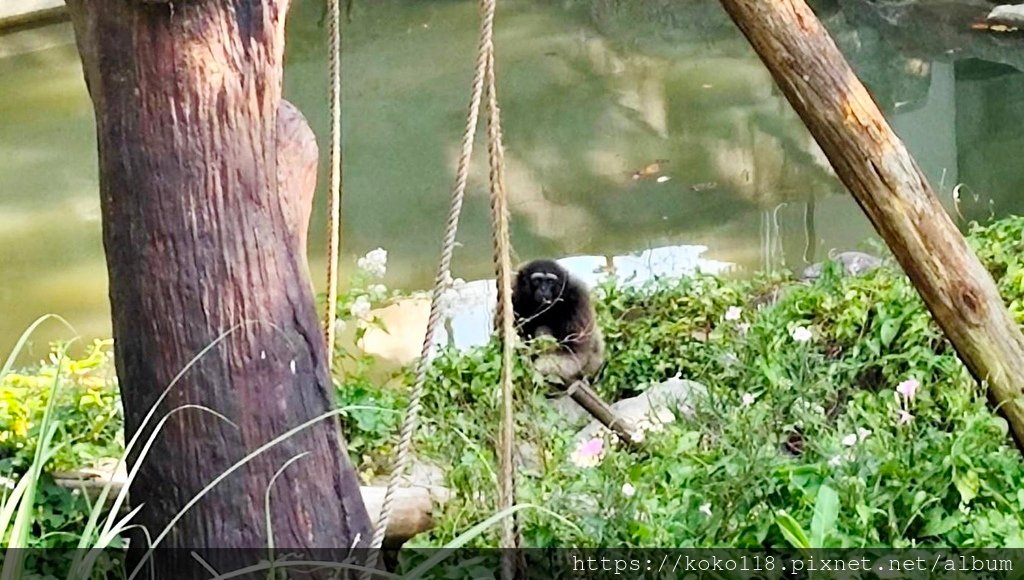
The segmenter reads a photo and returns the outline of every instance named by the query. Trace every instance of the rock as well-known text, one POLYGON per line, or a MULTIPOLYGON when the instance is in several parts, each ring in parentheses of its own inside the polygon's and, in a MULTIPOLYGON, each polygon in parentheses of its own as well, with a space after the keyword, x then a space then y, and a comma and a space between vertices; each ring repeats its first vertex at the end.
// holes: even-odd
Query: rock
POLYGON ((543 464, 540 451, 535 444, 529 441, 518 441, 514 453, 514 461, 517 468, 524 471, 541 473, 543 464))
MULTIPOLYGON (((839 253, 831 259, 841 264, 845 275, 857 276, 866 273, 879 267, 883 264, 881 259, 866 253, 853 251, 839 253)), ((826 262, 820 262, 811 265, 804 269, 799 278, 802 281, 813 281, 820 277, 824 269, 826 262)))
MULTIPOLYGON (((444 489, 445 479, 445 470, 441 467, 431 462, 419 457, 413 457, 411 467, 403 478, 403 485, 410 487, 422 487, 431 490, 444 489)), ((386 479, 383 484, 386 485, 386 479)))
POLYGON ((548 399, 548 404, 566 420, 569 424, 576 424, 580 423, 587 417, 589 417, 589 413, 581 407, 568 395, 564 393, 558 396, 548 399))
POLYGON ((789 293, 790 293, 795 285, 777 285, 755 296, 747 302, 747 306, 755 310, 759 310, 765 308, 773 306, 783 299, 789 293))
POLYGON ((1019 4, 1015 5, 1001 5, 994 7, 988 15, 987 20, 991 22, 996 22, 1005 24, 1024 25, 1024 4, 1019 4))
MULTIPOLYGON (((697 382, 673 377, 663 382, 651 386, 640 395, 615 402, 610 406, 622 419, 634 425, 644 420, 656 422, 659 412, 667 411, 688 418, 693 416, 696 399, 706 394, 707 390, 705 386, 697 382)), ((604 427, 595 419, 576 434, 578 439, 594 438, 604 427)))

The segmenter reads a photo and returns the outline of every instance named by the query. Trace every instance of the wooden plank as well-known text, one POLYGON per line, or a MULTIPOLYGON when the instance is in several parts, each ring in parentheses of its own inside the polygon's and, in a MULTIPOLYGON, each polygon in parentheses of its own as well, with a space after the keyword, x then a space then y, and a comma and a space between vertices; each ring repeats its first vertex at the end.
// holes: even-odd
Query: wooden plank
MULTIPOLYGON (((419 486, 397 488, 394 503, 394 507, 385 538, 388 543, 404 541, 433 527, 432 512, 435 504, 442 504, 450 499, 451 493, 447 488, 428 488, 419 486)), ((55 484, 68 489, 80 489, 94 499, 107 482, 103 479, 77 477, 72 473, 64 473, 55 478, 55 484)), ((378 523, 386 487, 362 486, 360 491, 368 513, 374 525, 378 523)), ((118 476, 111 485, 110 500, 118 494, 126 482, 118 476)))
POLYGON ((38 20, 42 20, 65 14, 66 9, 64 0, 2 0, 0 4, 0 30, 10 27, 27 24, 38 20))

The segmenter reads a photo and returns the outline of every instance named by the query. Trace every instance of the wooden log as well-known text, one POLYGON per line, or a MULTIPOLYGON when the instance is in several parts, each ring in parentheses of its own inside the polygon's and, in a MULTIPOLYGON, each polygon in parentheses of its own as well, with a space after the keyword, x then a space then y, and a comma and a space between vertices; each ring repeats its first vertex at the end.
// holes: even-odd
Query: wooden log
MULTIPOLYGON (((435 505, 442 504, 450 499, 451 491, 445 488, 428 488, 420 486, 401 487, 396 492, 394 507, 386 533, 385 539, 388 544, 404 542, 410 538, 433 527, 432 513, 435 505)), ((88 478, 87 474, 64 473, 55 475, 55 484, 68 489, 80 490, 91 498, 96 498, 107 483, 105 479, 88 478)), ((386 487, 362 486, 360 492, 374 526, 378 522, 386 487)), ((111 490, 108 496, 108 503, 123 489, 124 481, 116 478, 111 484, 111 490)))
POLYGON ((803 0, 721 0, 722 5, 764 62, 780 88, 815 138, 844 184, 850 190, 913 283, 940 327, 974 376, 988 386, 991 401, 1005 414, 1019 447, 1024 439, 1024 406, 1020 399, 1024 378, 1024 337, 1008 312, 991 277, 953 223, 903 143, 898 138, 823 26, 803 0))
POLYGON ((617 435, 621 441, 631 446, 636 444, 632 424, 618 416, 614 411, 589 385, 586 381, 580 380, 573 383, 567 391, 568 395, 581 407, 608 429, 617 435))

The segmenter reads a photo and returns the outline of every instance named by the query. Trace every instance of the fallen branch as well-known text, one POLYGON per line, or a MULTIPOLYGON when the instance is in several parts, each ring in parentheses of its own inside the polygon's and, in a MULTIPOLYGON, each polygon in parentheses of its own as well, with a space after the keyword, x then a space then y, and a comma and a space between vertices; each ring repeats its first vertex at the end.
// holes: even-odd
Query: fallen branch
MULTIPOLYGON (((385 538, 389 544, 402 542, 433 527, 432 514, 435 504, 443 504, 451 498, 451 491, 445 488, 430 488, 419 486, 398 488, 385 538)), ((92 498, 97 497, 101 489, 107 484, 107 480, 93 477, 91 473, 82 473, 73 472, 58 474, 54 482, 64 488, 81 490, 92 498)), ((360 491, 371 521, 376 525, 379 517, 385 491, 385 487, 363 486, 360 491)), ((123 488, 125 481, 116 478, 111 484, 110 500, 123 488)))

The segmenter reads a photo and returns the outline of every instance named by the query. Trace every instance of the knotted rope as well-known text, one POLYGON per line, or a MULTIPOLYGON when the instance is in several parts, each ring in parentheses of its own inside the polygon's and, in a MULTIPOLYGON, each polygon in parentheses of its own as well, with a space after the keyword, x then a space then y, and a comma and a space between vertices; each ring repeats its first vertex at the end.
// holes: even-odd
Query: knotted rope
POLYGON ((328 224, 327 304, 324 330, 329 368, 333 363, 336 330, 335 326, 338 286, 338 266, 340 239, 340 216, 342 173, 341 129, 341 94, 340 5, 339 0, 327 0, 329 16, 329 55, 331 138, 330 148, 329 181, 328 224))
MULTIPOLYGON (((515 479, 513 450, 514 436, 514 422, 512 368, 515 336, 511 292, 512 274, 508 203, 504 175, 504 154, 495 80, 494 52, 492 47, 487 60, 486 86, 488 95, 488 138, 490 168, 491 204, 497 291, 498 296, 496 318, 501 323, 499 334, 502 346, 501 387, 501 428, 499 440, 499 508, 504 511, 512 508, 515 502, 515 479)), ((501 544, 503 548, 520 548, 521 540, 515 515, 503 519, 502 539, 501 544)), ((511 578, 514 574, 513 561, 507 558, 503 560, 505 578, 511 578)))
MULTIPOLYGON (((449 212, 442 244, 442 250, 431 300, 430 312, 406 416, 403 422, 397 454, 376 527, 367 566, 372 568, 376 566, 378 556, 392 512, 394 496, 409 463, 413 436, 418 425, 421 405, 435 332, 440 320, 440 304, 442 296, 448 285, 457 229, 463 203, 484 87, 486 80, 489 98, 489 130, 493 219, 495 227, 495 254, 499 288, 499 314, 502 320, 503 359, 502 382, 502 402, 503 418, 501 444, 502 476, 499 482, 502 507, 509 507, 514 500, 514 474, 511 462, 512 436, 511 361, 512 349, 511 273, 507 206, 502 167, 502 155, 496 93, 494 88, 493 51, 493 28, 496 0, 481 0, 481 23, 478 53, 469 106, 449 212)), ((508 519, 502 542, 503 547, 517 547, 514 524, 508 519)))

